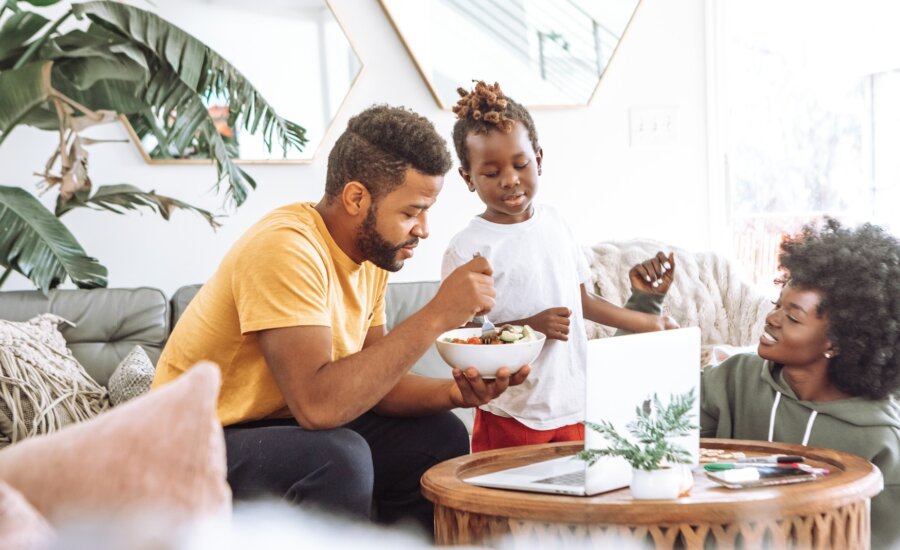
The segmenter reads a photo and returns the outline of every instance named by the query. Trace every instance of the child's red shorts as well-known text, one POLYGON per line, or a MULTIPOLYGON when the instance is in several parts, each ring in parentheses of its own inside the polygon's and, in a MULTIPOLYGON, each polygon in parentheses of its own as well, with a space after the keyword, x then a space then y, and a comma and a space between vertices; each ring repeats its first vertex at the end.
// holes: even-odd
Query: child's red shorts
POLYGON ((555 442, 579 441, 584 439, 584 425, 580 423, 549 430, 536 430, 528 427, 513 418, 499 416, 476 408, 472 439, 472 452, 482 451, 517 446, 555 442))

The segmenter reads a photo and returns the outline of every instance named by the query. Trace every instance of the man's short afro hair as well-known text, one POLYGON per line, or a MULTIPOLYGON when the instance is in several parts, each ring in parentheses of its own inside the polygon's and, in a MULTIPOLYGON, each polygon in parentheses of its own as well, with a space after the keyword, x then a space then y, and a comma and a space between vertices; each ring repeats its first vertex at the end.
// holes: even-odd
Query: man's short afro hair
POLYGON ((329 155, 325 190, 326 198, 330 200, 338 196, 349 181, 357 181, 363 184, 375 200, 392 191, 403 183, 407 169, 412 168, 423 174, 431 176, 442 176, 448 172, 452 163, 446 142, 436 131, 431 122, 424 117, 404 108, 385 105, 374 105, 350 119, 346 129, 336 142, 329 155))

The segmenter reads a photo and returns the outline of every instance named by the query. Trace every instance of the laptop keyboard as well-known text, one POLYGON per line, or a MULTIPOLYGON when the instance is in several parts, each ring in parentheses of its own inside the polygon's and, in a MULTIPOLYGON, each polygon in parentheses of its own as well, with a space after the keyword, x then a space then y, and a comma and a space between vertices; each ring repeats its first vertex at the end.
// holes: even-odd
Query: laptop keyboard
POLYGON ((582 486, 585 482, 585 473, 583 469, 578 471, 550 477, 534 481, 536 483, 573 486, 582 486))

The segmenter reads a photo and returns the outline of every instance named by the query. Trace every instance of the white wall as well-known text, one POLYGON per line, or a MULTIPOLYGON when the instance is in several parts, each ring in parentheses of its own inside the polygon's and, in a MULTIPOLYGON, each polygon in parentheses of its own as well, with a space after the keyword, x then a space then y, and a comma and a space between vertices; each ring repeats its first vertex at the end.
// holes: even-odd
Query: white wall
MULTIPOLYGON (((539 200, 553 204, 565 213, 582 245, 602 240, 648 237, 691 249, 704 249, 710 243, 707 224, 706 115, 703 0, 643 0, 590 106, 582 108, 533 110, 545 157, 539 200), (678 113, 674 144, 629 146, 630 110, 661 107, 678 113)), ((258 191, 213 234, 200 218, 178 211, 168 223, 148 213, 121 215, 80 209, 65 215, 65 221, 89 254, 97 257, 110 269, 110 287, 155 286, 170 294, 184 284, 204 281, 215 269, 222 256, 241 233, 268 210, 292 201, 317 201, 322 194, 328 149, 344 128, 349 117, 375 102, 405 105, 432 119, 449 141, 453 113, 439 109, 376 0, 330 0, 361 58, 363 71, 311 165, 245 165, 259 183, 258 191)), ((127 182, 212 209, 218 208, 222 200, 210 190, 216 174, 212 166, 177 166, 147 165, 131 143, 92 145, 90 171, 95 185, 127 182)), ((417 248, 417 254, 392 281, 439 279, 440 257, 450 237, 481 209, 479 200, 467 191, 453 168, 431 216, 431 237, 417 248)), ((16 130, 0 148, 0 185, 19 185, 30 188, 54 146, 56 136, 25 128, 16 130)), ((14 273, 3 290, 32 288, 30 282, 14 273)), ((124 130, 115 125, 103 130, 112 137, 127 139, 124 130)))

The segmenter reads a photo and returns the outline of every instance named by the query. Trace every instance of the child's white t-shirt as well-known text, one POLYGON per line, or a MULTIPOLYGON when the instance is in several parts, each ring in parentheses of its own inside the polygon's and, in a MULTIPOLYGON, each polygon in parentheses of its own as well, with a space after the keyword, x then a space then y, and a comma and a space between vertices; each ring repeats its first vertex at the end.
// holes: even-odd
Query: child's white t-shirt
POLYGON ((568 341, 547 340, 538 359, 531 365, 532 372, 523 384, 510 388, 500 396, 480 408, 494 414, 514 418, 532 429, 547 430, 583 421, 585 402, 584 376, 587 343, 581 303, 580 284, 590 282, 590 274, 586 258, 565 221, 555 209, 546 205, 535 205, 533 216, 524 222, 513 224, 496 224, 477 217, 452 239, 444 255, 442 266, 442 278, 446 278, 455 268, 471 260, 476 251, 489 260, 493 270, 493 280, 496 293, 496 304, 489 316, 494 323, 526 318, 552 307, 568 307, 571 311, 568 341))

